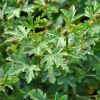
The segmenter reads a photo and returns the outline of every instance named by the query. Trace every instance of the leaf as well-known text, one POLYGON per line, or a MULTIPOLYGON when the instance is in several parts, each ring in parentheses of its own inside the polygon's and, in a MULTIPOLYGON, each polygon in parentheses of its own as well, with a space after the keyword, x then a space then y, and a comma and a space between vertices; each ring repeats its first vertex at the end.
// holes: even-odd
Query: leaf
POLYGON ((4 75, 4 71, 0 66, 0 80, 4 75))
POLYGON ((75 70, 74 76, 76 81, 81 82, 82 80, 85 76, 85 71, 81 68, 75 67, 77 66, 72 66, 74 67, 73 70, 74 72, 75 70))
POLYGON ((28 2, 26 2, 22 9, 22 11, 29 13, 30 12, 34 12, 34 5, 28 5, 28 2))
POLYGON ((9 71, 10 75, 17 75, 22 72, 24 72, 27 67, 27 66, 23 64, 24 65, 15 64, 14 67, 13 65, 9 71))
POLYGON ((0 10, 0 19, 2 19, 3 21, 4 17, 5 11, 7 4, 5 3, 2 10, 0 10))
POLYGON ((73 22, 84 16, 84 14, 79 14, 75 16, 73 20, 73 22))
POLYGON ((97 100, 100 100, 100 97, 98 97, 97 100))
POLYGON ((71 6, 68 11, 67 11, 63 9, 61 9, 62 12, 65 18, 66 23, 69 25, 70 24, 82 16, 84 15, 79 15, 75 16, 76 12, 75 6, 71 6))
POLYGON ((67 97, 67 95, 61 95, 60 97, 59 93, 56 93, 54 100, 68 100, 67 97))
POLYGON ((34 70, 30 67, 31 68, 27 68, 25 77, 28 84, 29 83, 32 81, 32 78, 35 78, 33 71, 34 70))
POLYGON ((20 9, 18 8, 13 7, 9 7, 5 12, 6 15, 7 13, 7 19, 13 19, 11 18, 15 17, 19 18, 20 16, 20 9))
POLYGON ((65 76, 67 77, 61 76, 60 76, 57 81, 57 84, 62 85, 63 83, 63 87, 64 91, 68 91, 68 86, 72 86, 70 87, 74 88, 76 87, 76 83, 73 76, 71 77, 65 76))
POLYGON ((50 54, 52 55, 47 55, 42 59, 41 64, 45 63, 46 61, 46 64, 47 68, 55 64, 56 64, 56 66, 57 68, 61 66, 63 67, 65 59, 63 57, 64 55, 68 55, 67 54, 63 52, 58 52, 60 53, 50 54))
POLYGON ((97 93, 100 94, 100 90, 98 90, 97 93))
POLYGON ((31 82, 34 77, 35 79, 34 71, 39 71, 41 70, 37 67, 39 66, 33 65, 27 67, 25 73, 26 71, 26 76, 25 76, 27 83, 30 83, 31 82))
POLYGON ((73 22, 75 14, 76 14, 76 11, 75 6, 71 6, 71 9, 70 7, 69 12, 70 22, 73 22))
POLYGON ((42 73, 42 82, 46 82, 47 80, 51 83, 54 84, 56 81, 56 76, 60 76, 62 74, 59 72, 57 72, 53 70, 53 67, 49 67, 47 71, 42 73))
POLYGON ((94 2, 89 2, 89 4, 85 9, 85 16, 90 17, 88 18, 93 18, 95 16, 97 16, 95 15, 100 13, 100 4, 98 4, 96 0, 92 1, 94 2))
POLYGON ((65 47, 66 46, 66 42, 64 38, 65 37, 59 37, 58 43, 57 44, 57 48, 60 47, 65 47))
POLYGON ((47 48, 48 50, 47 44, 44 42, 43 42, 39 44, 38 45, 34 50, 34 53, 39 56, 43 54, 41 53, 43 53, 45 48, 47 48))
POLYGON ((96 67, 96 77, 99 81, 100 79, 100 71, 99 73, 100 69, 100 65, 99 63, 96 67))
POLYGON ((63 14, 65 18, 66 23, 69 25, 70 23, 69 12, 63 9, 61 9, 61 11, 63 14))
MULTIPOLYGON (((27 39, 28 33, 29 33, 30 29, 25 29, 25 27, 24 26, 19 26, 14 31, 9 31, 9 30, 5 31, 5 34, 10 35, 12 36, 12 39, 13 39, 13 37, 19 39, 20 41, 24 39, 27 39)), ((5 41, 9 41, 9 39, 5 41)), ((11 39, 11 38, 10 39, 11 39)))
POLYGON ((45 93, 42 93, 44 92, 39 89, 38 90, 32 89, 32 90, 28 92, 28 94, 32 100, 47 100, 47 97, 45 93))
POLYGON ((56 74, 57 73, 53 72, 53 68, 51 68, 53 67, 49 68, 47 78, 48 78, 50 83, 54 84, 56 81, 56 76, 55 78, 56 74))

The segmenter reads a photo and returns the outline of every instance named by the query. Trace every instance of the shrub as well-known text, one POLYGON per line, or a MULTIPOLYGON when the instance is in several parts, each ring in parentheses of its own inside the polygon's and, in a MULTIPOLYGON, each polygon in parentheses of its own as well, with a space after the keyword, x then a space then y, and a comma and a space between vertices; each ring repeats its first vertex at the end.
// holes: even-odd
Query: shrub
POLYGON ((99 100, 100 92, 99 94, 100 85, 99 87, 100 81, 100 5, 99 1, 91 0, 16 0, 0 0, 0 59, 0 100, 93 100, 91 99, 99 100))

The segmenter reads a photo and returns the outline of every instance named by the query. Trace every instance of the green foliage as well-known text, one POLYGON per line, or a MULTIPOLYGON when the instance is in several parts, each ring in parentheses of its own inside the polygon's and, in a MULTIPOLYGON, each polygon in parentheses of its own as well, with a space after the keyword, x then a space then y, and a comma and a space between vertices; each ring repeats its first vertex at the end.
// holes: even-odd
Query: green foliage
POLYGON ((100 98, 100 56, 100 4, 98 0, 0 0, 0 100, 94 100, 99 100, 100 98))

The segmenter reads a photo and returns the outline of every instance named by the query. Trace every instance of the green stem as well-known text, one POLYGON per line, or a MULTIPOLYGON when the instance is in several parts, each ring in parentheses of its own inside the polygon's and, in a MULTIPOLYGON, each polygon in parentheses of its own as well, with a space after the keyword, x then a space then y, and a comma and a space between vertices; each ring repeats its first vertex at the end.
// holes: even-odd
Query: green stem
POLYGON ((67 53, 69 51, 68 44, 68 34, 66 37, 66 47, 67 53))

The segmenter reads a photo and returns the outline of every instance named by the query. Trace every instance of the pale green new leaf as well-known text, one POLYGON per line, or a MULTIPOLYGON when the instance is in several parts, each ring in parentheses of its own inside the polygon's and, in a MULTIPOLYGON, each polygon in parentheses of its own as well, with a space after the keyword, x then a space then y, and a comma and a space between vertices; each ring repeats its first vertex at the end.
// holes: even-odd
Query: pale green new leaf
POLYGON ((62 56, 58 54, 54 54, 50 55, 46 55, 42 61, 42 63, 47 62, 46 65, 48 67, 53 66, 51 65, 56 64, 57 68, 58 67, 63 64, 64 60, 64 58, 62 58, 62 56))
POLYGON ((30 83, 32 80, 32 78, 35 78, 32 67, 30 67, 26 69, 26 75, 25 76, 27 83, 30 83))
MULTIPOLYGON (((26 39, 30 30, 31 29, 25 29, 25 27, 23 26, 19 26, 13 31, 9 31, 9 30, 5 32, 5 34, 10 35, 11 35, 13 39, 13 37, 19 39, 20 41, 24 39, 25 38, 26 39)), ((9 39, 9 38, 8 37, 8 39, 9 39)), ((11 39, 11 38, 10 37, 10 39, 11 39)), ((6 41, 7 41, 7 40, 6 39, 6 41)))
POLYGON ((64 60, 63 56, 67 56, 67 53, 59 51, 59 52, 53 54, 45 55, 46 56, 42 59, 41 64, 45 63, 46 62, 47 69, 51 66, 55 64, 58 69, 59 66, 63 67, 64 64, 68 64, 65 62, 64 63, 65 59, 64 60))
POLYGON ((20 16, 20 8, 11 7, 9 8, 5 11, 5 14, 7 14, 7 19, 13 19, 11 18, 15 17, 19 18, 20 16))
POLYGON ((70 22, 73 22, 76 11, 75 6, 72 6, 69 10, 69 14, 70 22))
POLYGON ((28 3, 26 3, 23 8, 22 10, 25 12, 29 13, 30 12, 34 12, 34 5, 28 5, 28 3))
POLYGON ((75 16, 76 12, 75 6, 72 6, 68 9, 70 10, 61 9, 62 12, 65 18, 66 24, 68 24, 68 25, 72 23, 84 15, 82 14, 76 15, 75 16))
POLYGON ((0 19, 4 20, 2 19, 4 19, 4 15, 7 4, 4 4, 3 8, 4 9, 0 10, 0 19))
POLYGON ((50 83, 52 83, 52 84, 56 82, 56 76, 55 78, 56 74, 57 73, 53 72, 53 68, 51 66, 48 71, 48 73, 47 77, 50 83))
POLYGON ((26 71, 26 76, 25 77, 27 82, 30 83, 32 80, 32 78, 35 78, 34 71, 40 71, 39 67, 35 65, 32 65, 27 67, 25 73, 26 71))
POLYGON ((27 66, 23 64, 24 65, 20 64, 15 64, 14 67, 13 65, 9 71, 10 75, 17 75, 22 72, 24 72, 27 67, 27 66))
POLYGON ((90 17, 88 18, 93 18, 95 16, 100 13, 100 4, 97 3, 97 1, 92 1, 94 2, 89 2, 89 4, 85 9, 85 16, 90 17))
POLYGON ((39 89, 38 90, 32 89, 32 90, 28 92, 28 94, 32 100, 48 100, 46 94, 44 93, 42 93, 44 92, 39 89))

